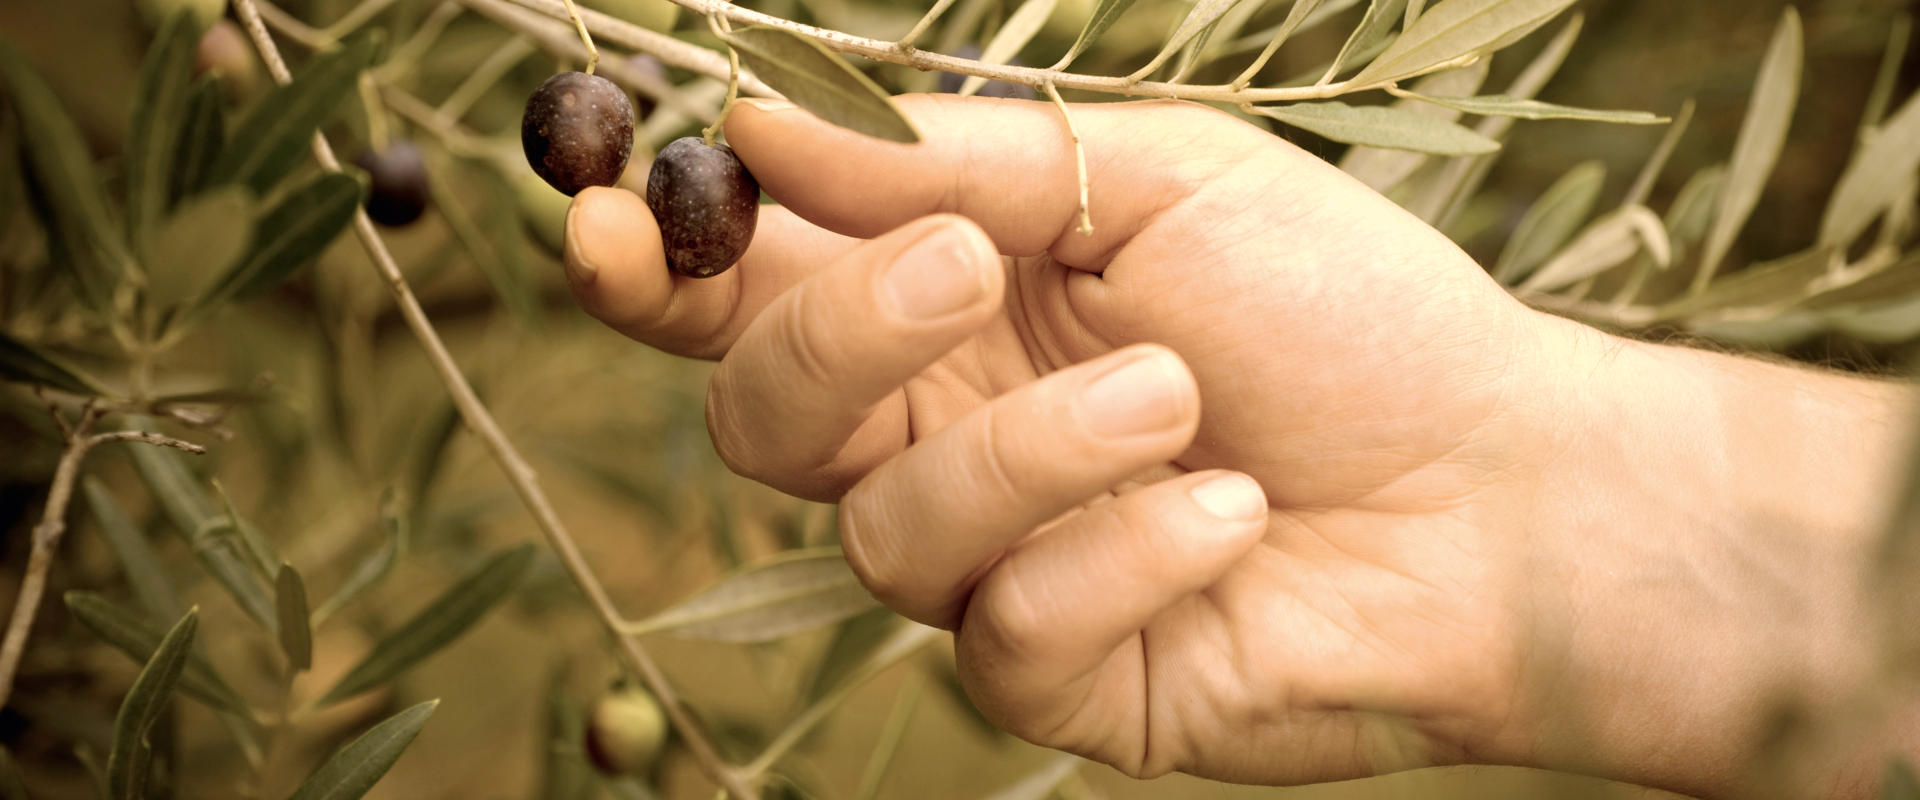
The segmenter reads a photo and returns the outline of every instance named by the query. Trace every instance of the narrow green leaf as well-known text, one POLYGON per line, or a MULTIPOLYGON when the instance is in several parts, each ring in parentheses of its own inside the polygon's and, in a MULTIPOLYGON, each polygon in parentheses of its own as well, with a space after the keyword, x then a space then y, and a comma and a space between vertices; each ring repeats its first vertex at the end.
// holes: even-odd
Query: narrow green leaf
POLYGON ((1414 151, 1451 156, 1489 153, 1499 149, 1500 144, 1456 123, 1386 106, 1349 106, 1340 102, 1294 104, 1285 106, 1253 106, 1252 111, 1337 141, 1365 146, 1414 151))
MULTIPOLYGON (((1386 193, 1411 176, 1433 157, 1424 153, 1353 146, 1339 161, 1339 168, 1378 191, 1386 193)), ((1467 67, 1439 72, 1421 77, 1414 88, 1422 93, 1435 92, 1452 95, 1473 93, 1483 84, 1489 73, 1489 61, 1483 60, 1467 67)), ((1392 105, 1396 109, 1449 122, 1457 122, 1462 114, 1458 111, 1409 99, 1398 99, 1392 105)))
POLYGON ((1606 171, 1601 161, 1589 161, 1575 167, 1557 180, 1521 218, 1497 261, 1493 274, 1496 280, 1509 285, 1525 277, 1562 247, 1588 219, 1603 187, 1606 171))
POLYGON ((222 154, 226 140, 226 124, 221 85, 217 76, 208 75, 195 82, 187 104, 182 132, 176 143, 169 180, 169 202, 174 203, 200 190, 208 179, 213 165, 222 154))
POLYGON ((1663 305, 1655 315, 1659 321, 1691 317, 1706 312, 1729 308, 1749 308, 1781 306, 1804 296, 1830 273, 1835 251, 1828 248, 1817 247, 1765 263, 1753 265, 1714 281, 1706 290, 1663 305))
POLYGON ((130 115, 124 155, 127 229, 136 250, 145 242, 150 228, 163 217, 169 197, 172 163, 188 121, 193 63, 201 32, 199 24, 188 10, 177 10, 162 23, 142 65, 130 115))
POLYGON ((123 700, 115 721, 113 737, 107 765, 109 793, 114 800, 145 800, 145 785, 151 752, 147 738, 150 731, 169 701, 189 657, 198 622, 196 609, 187 612, 164 637, 123 700))
POLYGON ((1821 225, 1819 241, 1823 246, 1848 246, 1894 203, 1906 198, 1915 173, 1920 170, 1920 92, 1915 92, 1901 108, 1858 147, 1829 200, 1821 225))
POLYGON ((1895 756, 1888 760, 1883 776, 1880 796, 1882 800, 1920 800, 1920 778, 1903 757, 1895 756))
POLYGON ((753 25, 727 34, 725 40, 756 76, 792 101, 825 121, 875 138, 909 144, 920 141, 918 132, 881 87, 813 40, 779 29, 753 25))
POLYGON ((0 331, 0 380, 17 381, 41 385, 73 394, 88 396, 107 396, 112 394, 99 381, 51 354, 0 331))
POLYGON ((1147 64, 1128 76, 1129 80, 1140 81, 1158 69, 1205 29, 1243 0, 1198 0, 1163 46, 1147 64))
POLYGON ((288 84, 278 88, 257 103, 236 128, 232 138, 211 170, 209 185, 240 184, 263 196, 305 159, 314 134, 340 104, 355 91, 359 73, 369 66, 380 43, 380 36, 365 36, 339 49, 318 55, 288 84))
POLYGON ((1560 105, 1529 99, 1519 99, 1504 95, 1461 97, 1438 96, 1409 91, 1403 94, 1422 101, 1476 115, 1512 117, 1531 120, 1564 119, 1639 125, 1668 123, 1670 119, 1642 111, 1620 110, 1593 110, 1560 105))
POLYGON ((191 544, 192 538, 215 513, 201 488, 199 479, 188 470, 180 454, 170 449, 154 447, 134 447, 125 450, 134 462, 136 469, 178 533, 191 544))
POLYGON ((1624 204, 1646 204, 1655 183, 1661 174, 1678 143, 1690 126, 1695 108, 1695 102, 1689 97, 1684 103, 1653 152, 1640 171, 1628 191, 1624 204))
MULTIPOLYGON (((1020 7, 1009 17, 983 49, 978 61, 994 65, 1006 64, 1037 34, 1051 14, 1056 4, 1056 0, 1024 0, 1020 7)), ((987 83, 987 79, 979 76, 968 76, 962 84, 958 92, 959 96, 973 96, 987 83)))
POLYGON ((312 644, 307 596, 304 583, 299 574, 290 564, 282 563, 276 579, 276 608, 278 612, 279 643, 294 671, 310 670, 312 662, 312 644))
POLYGON ((417 704, 379 723, 329 758, 313 771, 292 796, 290 800, 356 800, 366 794, 386 773, 410 744, 437 708, 438 699, 417 704))
POLYGON ((262 217, 257 228, 261 234, 245 258, 218 280, 184 317, 186 321, 196 319, 230 301, 249 298, 276 286, 315 258, 348 226, 361 203, 364 189, 358 180, 343 174, 324 174, 290 193, 262 217))
POLYGON ((539 739, 542 769, 540 797, 544 800, 592 800, 596 795, 594 791, 596 773, 585 754, 582 737, 586 722, 584 709, 567 695, 566 667, 558 665, 549 675, 546 697, 545 727, 539 739))
MULTIPOLYGON (((537 288, 515 264, 520 251, 508 247, 501 238, 510 232, 519 233, 519 224, 503 225, 485 231, 475 220, 467 207, 475 193, 463 187, 450 187, 445 179, 428 183, 433 205, 472 261, 477 266, 504 306, 520 321, 528 323, 537 312, 537 288)), ((452 175, 452 170, 434 172, 443 175, 452 175)))
POLYGON ((876 603, 861 585, 837 547, 790 551, 737 572, 692 597, 633 626, 629 633, 666 633, 677 637, 732 642, 762 642, 835 623, 875 607, 876 603))
POLYGON ((112 495, 98 479, 88 475, 83 481, 83 490, 90 512, 100 528, 103 537, 114 552, 135 594, 148 614, 159 619, 175 618, 180 614, 178 594, 162 568, 158 557, 145 533, 136 526, 112 495))
POLYGON ((1802 35, 1799 13, 1790 5, 1784 11, 1763 60, 1747 113, 1736 142, 1712 227, 1708 233, 1693 290, 1704 289, 1757 204, 1783 148, 1798 98, 1802 63, 1802 35))
POLYGON ((319 701, 323 705, 347 698, 388 681, 453 641, 476 623, 495 605, 509 595, 531 565, 535 550, 531 545, 523 545, 498 553, 466 576, 400 627, 389 634, 319 701))
POLYGON ((218 276, 235 266, 249 249, 254 235, 255 196, 244 186, 227 186, 198 195, 184 202, 166 220, 150 222, 142 259, 149 276, 149 304, 158 309, 170 308, 207 290, 218 276))
POLYGON ((1822 310, 1853 305, 1864 306, 1893 304, 1908 301, 1920 296, 1920 253, 1915 253, 1882 269, 1845 284, 1823 287, 1808 296, 1798 307, 1807 310, 1822 310))
POLYGON ((1053 65, 1052 69, 1063 69, 1100 38, 1103 33, 1133 5, 1136 0, 1099 0, 1074 41, 1065 55, 1053 65))
POLYGON ((1518 287, 1522 292, 1550 292, 1569 286, 1624 263, 1643 249, 1663 268, 1669 263, 1671 250, 1664 227, 1658 216, 1643 206, 1627 206, 1600 217, 1563 249, 1518 287))
POLYGON ((1369 84, 1412 77, 1471 54, 1491 52, 1545 24, 1575 1, 1571 0, 1443 0, 1424 12, 1396 42, 1352 79, 1355 84, 1369 84))
POLYGON ((25 785, 21 768, 10 752, 4 745, 0 745, 0 800, 30 800, 30 796, 25 785))
POLYGON ((27 176, 48 209, 51 238, 56 239, 72 266, 79 295, 96 311, 112 310, 113 295, 122 275, 133 268, 130 252, 113 219, 80 131, 47 83, 10 44, 0 40, 0 82, 20 123, 27 176))
POLYGON ((381 546, 360 561, 337 590, 314 613, 314 624, 329 618, 377 584, 390 573, 407 546, 410 526, 407 517, 388 499, 383 499, 381 506, 381 520, 385 536, 381 546))
POLYGON ((273 602, 262 586, 259 568, 247 551, 238 531, 227 517, 209 518, 189 539, 193 552, 204 568, 228 593, 241 609, 270 632, 277 629, 277 619, 273 602))
POLYGON ((1369 5, 1360 22, 1345 41, 1322 78, 1322 82, 1330 81, 1347 68, 1356 55, 1372 48, 1384 41, 1403 11, 1407 0, 1370 0, 1369 5))
POLYGON ((1896 85, 1901 79, 1902 65, 1905 61, 1913 25, 1913 16, 1910 12, 1896 18, 1891 30, 1882 61, 1863 108, 1859 137, 1863 141, 1880 126, 1896 85))
MULTIPOLYGON (((1252 81, 1291 36, 1303 29, 1309 19, 1319 20, 1324 17, 1314 17, 1314 12, 1323 7, 1323 0, 1294 0, 1287 15, 1280 24, 1271 30, 1271 38, 1263 50, 1233 82, 1237 85, 1245 85, 1252 81)), ((1221 32, 1221 37, 1230 37, 1236 34, 1253 15, 1259 13, 1262 3, 1239 3, 1226 18, 1231 26, 1231 30, 1221 32)), ((1197 58, 1204 61, 1208 56, 1204 51, 1197 58)), ((1325 6, 1329 11, 1342 4, 1336 1, 1335 6, 1325 6)), ((1347 6, 1358 0, 1345 0, 1347 6)))
POLYGON ((1409 0, 1405 12, 1403 25, 1403 29, 1411 29, 1416 21, 1423 12, 1425 4, 1425 0, 1409 0))
POLYGON ((1080 757, 1060 752, 1044 765, 1015 783, 989 796, 986 800, 1044 800, 1054 794, 1054 789, 1075 772, 1085 763, 1080 757))
POLYGON ((817 701, 833 688, 839 685, 901 625, 903 619, 885 607, 877 607, 861 613, 845 621, 838 626, 830 643, 813 670, 805 696, 809 703, 817 701))
MULTIPOLYGON (((105 643, 124 653, 137 662, 143 663, 150 659, 162 640, 163 633, 133 613, 123 609, 97 594, 79 591, 68 591, 62 599, 77 621, 105 643)), ((215 709, 244 715, 246 706, 237 693, 222 679, 209 662, 196 653, 190 657, 183 671, 180 683, 181 690, 215 709)))
POLYGON ((222 504, 230 530, 239 536, 248 556, 263 579, 277 582, 282 563, 277 551, 266 537, 253 524, 240 514, 223 486, 217 479, 211 482, 222 504))
POLYGON ((854 796, 854 800, 874 800, 878 794, 914 714, 925 687, 925 675, 916 673, 898 693, 877 741, 871 751, 854 796))

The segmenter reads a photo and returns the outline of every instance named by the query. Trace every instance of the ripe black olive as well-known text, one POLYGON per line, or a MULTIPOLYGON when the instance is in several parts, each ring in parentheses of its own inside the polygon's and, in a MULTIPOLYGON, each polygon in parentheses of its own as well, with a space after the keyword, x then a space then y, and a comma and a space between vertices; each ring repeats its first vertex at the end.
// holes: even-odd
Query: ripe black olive
POLYGON ((656 156, 647 180, 646 201, 660 228, 668 265, 677 273, 697 278, 712 277, 731 267, 747 249, 757 224, 759 184, 727 145, 707 145, 699 137, 684 137, 671 142, 656 156))
POLYGON ((618 180, 632 151, 633 107, 625 92, 607 79, 578 72, 564 72, 548 78, 529 98, 523 118, 522 140, 527 159, 536 173, 561 192, 571 197, 588 186, 611 186, 618 180))
POLYGON ((383 151, 364 150, 355 160, 356 165, 368 172, 370 180, 370 190, 366 203, 366 211, 372 220, 383 225, 396 227, 410 224, 419 218, 429 202, 428 173, 423 153, 417 145, 405 140, 395 140, 383 151))

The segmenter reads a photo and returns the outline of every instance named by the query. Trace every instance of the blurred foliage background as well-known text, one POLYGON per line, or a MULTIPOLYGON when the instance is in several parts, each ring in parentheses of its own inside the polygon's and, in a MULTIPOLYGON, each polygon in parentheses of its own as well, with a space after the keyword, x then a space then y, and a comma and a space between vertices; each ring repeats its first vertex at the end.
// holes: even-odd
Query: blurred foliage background
MULTIPOLYGON (((401 91, 437 104, 490 59, 502 72, 457 120, 430 125, 387 111, 387 134, 425 149, 434 194, 424 219, 383 232, 434 322, 511 437, 524 448, 622 610, 638 619, 694 594, 730 570, 788 549, 834 542, 831 509, 790 499, 727 474, 707 445, 701 403, 708 366, 647 351, 594 323, 574 308, 553 251, 558 207, 495 156, 512 153, 525 93, 562 64, 489 19, 429 0, 397 0, 373 19, 398 46, 425 26, 446 25, 414 62, 385 76, 401 91)), ((535 538, 531 522, 481 445, 462 431, 452 405, 350 235, 340 237, 295 281, 216 315, 152 365, 158 394, 238 390, 248 398, 222 422, 232 439, 175 429, 213 452, 184 464, 219 485, 323 598, 402 522, 412 531, 394 572, 315 636, 313 672, 293 684, 296 698, 322 692, 379 640, 494 551, 535 538)), ((581 710, 619 678, 610 643, 557 563, 542 550, 518 590, 474 629, 385 688, 330 708, 299 725, 255 784, 225 728, 200 704, 182 701, 162 724, 179 765, 173 792, 186 798, 284 795, 328 750, 392 711, 438 696, 442 706, 373 798, 644 797, 638 785, 602 786, 586 777, 578 749, 581 710)), ((1585 33, 1542 98, 1569 105, 1674 112, 1690 97, 1699 110, 1648 204, 1663 209, 1695 171, 1728 157, 1782 0, 1679 4, 1649 0, 1584 0, 1585 33)), ((779 765, 802 796, 853 797, 864 780, 879 797, 979 797, 1013 784, 1057 758, 986 727, 959 693, 946 652, 936 645, 871 680, 779 765), (874 784, 872 754, 896 746, 874 784)), ((1806 248, 1855 142, 1857 122, 1903 0, 1803 1, 1807 61, 1791 139, 1729 263, 1761 262, 1806 248)), ((57 601, 42 611, 0 733, 38 799, 93 796, 77 748, 103 754, 118 704, 139 666, 86 632, 57 601)), ((125 0, 0 0, 0 32, 54 87, 106 174, 120 157, 140 65, 154 33, 150 18, 125 0)), ((649 648, 739 761, 749 757, 805 704, 837 632, 827 629, 755 646, 648 637, 649 648)), ((1596 159, 1607 167, 1603 197, 1620 197, 1665 129, 1548 121, 1519 124, 1487 181, 1450 231, 1483 263, 1492 264, 1526 211, 1572 164, 1596 159)), ((1143 784, 1091 764, 1051 791, 1066 798, 1637 796, 1645 791, 1517 769, 1444 769, 1298 790, 1236 787, 1176 776, 1143 784)), ((166 571, 201 610, 200 640, 227 680, 246 698, 275 695, 275 646, 200 569, 139 477, 127 453, 106 448, 87 467, 149 535, 166 571)), ((72 295, 44 276, 47 249, 10 160, 0 186, 0 327, 101 376, 126 371, 71 313, 72 295)), ((61 445, 44 406, 24 385, 0 386, 0 596, 10 603, 61 445)), ((754 0, 750 7, 881 38, 901 35, 924 9, 905 0, 754 0)), ((127 600, 127 578, 80 503, 48 597, 79 589, 127 600)), ((1076 69, 1119 75, 1153 49, 1186 7, 1173 0, 1143 0, 1076 69)), ((1823 333, 1793 342, 1789 355, 1877 371, 1911 364, 1913 346, 1823 333)), ((1272 73, 1298 73, 1328 59, 1359 15, 1358 7, 1282 51, 1272 73)), ((675 743, 648 774, 659 797, 710 797, 712 788, 675 743)), ((582 3, 710 43, 702 25, 653 0, 582 3)), ((1072 41, 1091 1, 1067 0, 1028 50, 1028 63, 1046 63, 1072 41)), ((325 130, 348 158, 378 134, 349 100, 325 130)), ((282 8, 317 27, 350 13, 352 0, 293 0, 282 8)), ((1495 58, 1488 86, 1504 86, 1557 25, 1495 58)), ((225 87, 233 110, 259 98, 268 83, 259 72, 231 76, 225 87)), ((931 78, 901 67, 870 69, 892 91, 930 89, 931 78)), ((1920 47, 1901 64, 1895 102, 1920 87, 1920 47)), ((1288 129, 1280 134, 1336 162, 1346 146, 1288 129)), ((695 126, 667 120, 641 128, 652 147, 695 126)), ((687 91, 717 98, 718 83, 673 71, 687 91)), ((988 25, 1012 10, 997 1, 976 4, 988 25)), ((1246 30, 1262 30, 1286 10, 1274 2, 1246 30)))

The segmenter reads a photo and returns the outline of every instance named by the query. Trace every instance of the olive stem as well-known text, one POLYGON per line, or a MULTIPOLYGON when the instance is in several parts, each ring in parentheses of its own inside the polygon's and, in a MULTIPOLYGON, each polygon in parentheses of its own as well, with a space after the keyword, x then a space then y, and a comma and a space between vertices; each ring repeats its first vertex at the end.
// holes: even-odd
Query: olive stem
POLYGON ((906 35, 896 42, 896 47, 902 50, 912 50, 919 39, 953 4, 954 0, 938 0, 906 35))
MULTIPOLYGON (((703 772, 726 791, 743 800, 756 800, 759 795, 720 754, 706 728, 691 715, 659 666, 635 638, 619 634, 620 613, 541 486, 536 473, 500 427, 452 357, 363 207, 354 211, 353 230, 409 328, 421 346, 469 430, 478 437, 505 474, 556 555, 603 625, 612 632, 622 657, 656 697, 703 772)), ((232 4, 274 80, 283 86, 292 78, 260 16, 254 0, 233 0, 232 4)), ((312 145, 315 158, 327 172, 340 172, 340 164, 324 133, 315 133, 312 145)))
POLYGON ((599 62, 599 53, 585 24, 581 17, 574 0, 563 0, 569 17, 575 26, 588 54, 588 59, 584 71, 588 75, 594 75, 599 62))
POLYGON ((447 95, 438 108, 437 114, 448 120, 458 120, 464 117, 474 104, 510 70, 535 51, 535 45, 524 35, 516 33, 509 41, 494 51, 470 72, 466 78, 447 95))
POLYGON ((1078 231, 1084 236, 1091 236, 1094 231, 1090 216, 1090 181, 1084 146, 1068 107, 1054 85, 1050 82, 1042 85, 1043 90, 1061 114, 1070 137, 1074 151, 1078 184, 1078 212, 1079 220, 1078 231))
POLYGON ((391 132, 380 96, 379 89, 371 72, 361 72, 357 80, 359 93, 367 120, 369 143, 375 153, 385 153, 391 145, 391 132))
POLYGON ((729 68, 727 92, 720 110, 712 124, 702 129, 702 136, 705 144, 711 148, 717 135, 721 130, 728 115, 734 106, 738 98, 740 72, 738 54, 727 37, 730 28, 718 14, 710 14, 707 18, 710 28, 715 35, 728 45, 728 58, 729 68))

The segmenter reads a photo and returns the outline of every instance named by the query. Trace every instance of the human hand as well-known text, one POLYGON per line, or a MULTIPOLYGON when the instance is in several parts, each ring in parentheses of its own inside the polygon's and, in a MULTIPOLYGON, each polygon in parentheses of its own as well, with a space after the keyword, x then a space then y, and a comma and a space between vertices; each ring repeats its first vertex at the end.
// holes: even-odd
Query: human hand
MULTIPOLYGON (((655 223, 634 195, 593 189, 577 197, 568 224, 568 272, 582 307, 633 338, 676 353, 720 360, 707 397, 709 428, 722 458, 737 472, 802 497, 839 501, 847 559, 877 597, 913 620, 954 629, 962 680, 981 711, 1010 732, 1145 776, 1173 770, 1246 783, 1304 783, 1458 761, 1559 765, 1688 787, 1635 751, 1672 749, 1634 724, 1580 732, 1630 756, 1599 757, 1552 738, 1541 698, 1576 689, 1609 714, 1639 683, 1567 668, 1569 660, 1639 658, 1605 601, 1641 573, 1594 543, 1593 509, 1616 499, 1562 459, 1608 407, 1581 395, 1620 344, 1519 305, 1443 236, 1335 169, 1262 131, 1193 105, 1148 102, 1075 108, 1091 171, 1092 236, 1075 232, 1077 179, 1066 131, 1050 105, 934 97, 900 98, 927 139, 914 148, 866 140, 786 106, 742 104, 727 123, 728 140, 780 207, 763 207, 760 233, 738 267, 706 281, 675 277, 664 267, 655 223)), ((1666 712, 1686 682, 1654 681, 1659 690, 1634 700, 1666 712)), ((1636 669, 1711 669, 1712 663, 1636 663, 1636 669)))

